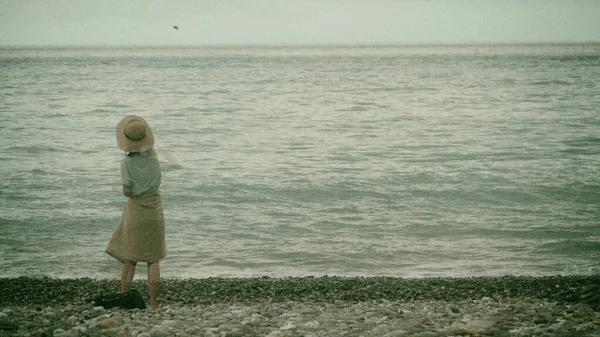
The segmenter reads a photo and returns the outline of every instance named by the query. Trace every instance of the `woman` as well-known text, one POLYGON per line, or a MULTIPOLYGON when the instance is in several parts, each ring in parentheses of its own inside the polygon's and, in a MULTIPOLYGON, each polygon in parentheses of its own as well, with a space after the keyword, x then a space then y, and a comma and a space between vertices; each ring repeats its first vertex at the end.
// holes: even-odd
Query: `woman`
POLYGON ((121 173, 123 188, 123 194, 128 198, 120 221, 107 246, 106 252, 123 263, 123 268, 121 276, 121 292, 128 291, 134 276, 136 266, 138 262, 146 262, 148 266, 148 280, 151 309, 158 308, 157 300, 160 277, 159 261, 166 256, 164 228, 164 218, 159 189, 161 181, 160 165, 153 147, 154 139, 151 129, 145 120, 137 116, 127 116, 121 120, 117 127, 117 146, 127 154, 121 163, 121 173))

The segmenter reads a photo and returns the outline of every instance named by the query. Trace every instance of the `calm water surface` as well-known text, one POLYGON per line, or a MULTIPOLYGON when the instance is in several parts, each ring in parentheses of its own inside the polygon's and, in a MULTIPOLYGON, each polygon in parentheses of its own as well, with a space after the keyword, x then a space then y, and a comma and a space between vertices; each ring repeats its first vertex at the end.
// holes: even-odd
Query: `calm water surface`
POLYGON ((351 275, 436 276, 590 274, 600 271, 600 44, 573 45, 496 45, 490 46, 206 48, 114 48, 0 49, 0 276, 41 275, 68 277, 116 278, 121 267, 103 251, 120 216, 124 200, 120 191, 119 162, 123 155, 115 146, 115 126, 124 115, 141 114, 152 125, 163 168, 163 201, 166 216, 168 257, 161 263, 164 277, 351 275))

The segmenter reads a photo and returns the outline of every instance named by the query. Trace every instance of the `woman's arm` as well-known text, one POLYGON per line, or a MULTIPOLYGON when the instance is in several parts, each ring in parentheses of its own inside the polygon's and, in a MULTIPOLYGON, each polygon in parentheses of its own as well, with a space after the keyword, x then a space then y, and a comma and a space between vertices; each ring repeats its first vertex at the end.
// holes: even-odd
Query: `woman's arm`
POLYGON ((127 197, 131 198, 132 197, 130 191, 129 186, 125 185, 123 185, 123 194, 127 197))
MULTIPOLYGON (((165 171, 175 169, 183 169, 183 167, 175 157, 168 152, 166 151, 161 151, 161 155, 167 160, 168 164, 166 166, 161 163, 160 167, 161 171, 165 171)), ((157 153, 155 149, 150 150, 153 151, 154 155, 158 157, 157 153)))

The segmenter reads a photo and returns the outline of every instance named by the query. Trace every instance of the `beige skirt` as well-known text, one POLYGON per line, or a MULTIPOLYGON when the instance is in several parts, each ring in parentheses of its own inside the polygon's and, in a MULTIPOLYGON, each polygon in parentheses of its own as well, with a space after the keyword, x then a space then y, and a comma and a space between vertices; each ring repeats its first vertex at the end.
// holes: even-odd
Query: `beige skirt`
POLYGON ((162 203, 160 197, 160 192, 154 191, 130 198, 126 202, 124 210, 119 223, 116 228, 106 248, 108 254, 122 262, 126 261, 145 262, 156 262, 162 259, 166 256, 166 250, 164 228, 164 217, 162 203))

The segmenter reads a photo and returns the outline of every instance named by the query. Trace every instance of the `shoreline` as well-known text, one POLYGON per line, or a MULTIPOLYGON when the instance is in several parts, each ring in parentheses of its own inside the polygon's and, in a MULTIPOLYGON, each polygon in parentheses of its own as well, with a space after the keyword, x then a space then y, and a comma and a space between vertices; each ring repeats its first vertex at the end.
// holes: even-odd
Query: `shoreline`
MULTIPOLYGON (((600 284, 600 276, 516 276, 449 278, 344 277, 335 276, 274 278, 250 278, 162 279, 159 310, 130 310, 95 307, 90 301, 96 294, 117 292, 119 280, 65 279, 22 277, 0 279, 0 336, 127 336, 150 337, 183 336, 264 336, 275 337, 298 336, 416 336, 421 337, 456 336, 600 336, 600 313, 580 302, 583 288, 600 284)), ((147 301, 147 287, 144 280, 136 280, 133 285, 147 301)))
MULTIPOLYGON (((161 280, 160 301, 164 303, 207 304, 206 303, 268 301, 276 302, 287 301, 306 301, 329 302, 340 300, 354 302, 383 299, 403 301, 422 300, 460 300, 479 299, 483 297, 500 298, 534 298, 565 303, 575 303, 579 301, 582 289, 587 286, 600 284, 600 275, 512 276, 502 276, 406 278, 392 277, 350 277, 336 276, 271 278, 273 277, 183 279, 165 278, 161 280)), ((87 303, 98 294, 116 292, 119 287, 119 280, 80 278, 61 279, 45 277, 19 277, 15 278, 0 278, 0 306, 79 304, 87 303)), ((140 290, 143 296, 147 296, 146 280, 134 280, 132 287, 140 290)))

